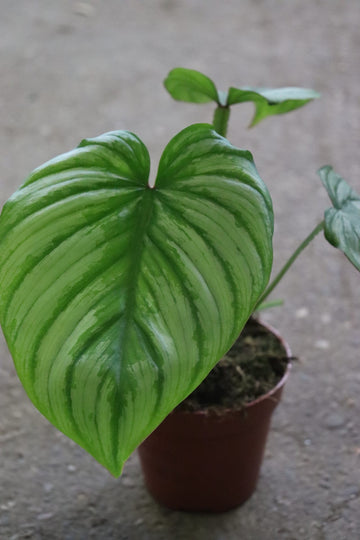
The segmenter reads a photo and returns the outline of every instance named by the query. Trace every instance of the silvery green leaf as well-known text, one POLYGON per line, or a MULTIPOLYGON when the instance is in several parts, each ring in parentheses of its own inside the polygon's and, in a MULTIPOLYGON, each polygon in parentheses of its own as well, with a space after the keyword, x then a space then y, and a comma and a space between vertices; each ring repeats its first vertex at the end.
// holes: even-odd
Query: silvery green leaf
POLYGON ((325 237, 332 245, 340 249, 348 258, 357 269, 360 270, 360 197, 347 183, 343 178, 336 174, 331 166, 324 166, 318 172, 323 183, 334 206, 325 211, 325 237))

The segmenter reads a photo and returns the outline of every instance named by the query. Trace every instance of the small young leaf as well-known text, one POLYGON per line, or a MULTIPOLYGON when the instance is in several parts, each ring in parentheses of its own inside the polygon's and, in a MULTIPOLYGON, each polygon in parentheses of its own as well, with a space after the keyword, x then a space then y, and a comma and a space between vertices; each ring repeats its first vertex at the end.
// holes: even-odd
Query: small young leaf
POLYGON ((164 82, 165 87, 174 99, 181 101, 196 103, 205 103, 213 101, 217 103, 219 102, 218 92, 214 83, 211 79, 198 71, 184 68, 176 68, 171 70, 164 82))
POLYGON ((252 127, 268 116, 282 114, 286 113, 301 107, 310 101, 319 97, 318 93, 310 89, 292 87, 278 88, 253 88, 249 87, 235 88, 231 87, 228 94, 227 105, 231 105, 243 102, 253 101, 256 107, 254 116, 250 125, 252 127))
POLYGON ((336 174, 331 166, 325 166, 317 171, 323 183, 334 206, 325 211, 325 237, 332 245, 340 249, 348 258, 357 269, 360 270, 360 197, 347 183, 343 178, 336 174))

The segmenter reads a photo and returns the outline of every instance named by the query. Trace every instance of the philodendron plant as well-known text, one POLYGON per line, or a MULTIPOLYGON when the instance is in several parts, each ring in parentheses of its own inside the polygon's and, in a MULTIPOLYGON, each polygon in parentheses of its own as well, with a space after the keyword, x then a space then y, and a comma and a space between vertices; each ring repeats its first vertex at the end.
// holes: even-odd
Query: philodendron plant
MULTIPOLYGON (((174 407, 199 385, 216 363, 231 346, 254 310, 265 297, 272 264, 273 211, 269 192, 257 173, 251 154, 235 147, 211 125, 197 124, 184 129, 169 142, 160 160, 155 185, 149 184, 150 159, 146 147, 136 135, 125 131, 118 131, 83 140, 77 148, 46 163, 35 170, 4 206, 0 219, 0 317, 3 330, 19 376, 32 402, 56 427, 83 447, 115 475, 120 475, 125 460, 146 436, 150 434, 174 407)), ((321 176, 335 207, 327 211, 319 230, 324 227, 328 239, 343 250, 353 263, 360 269, 359 240, 360 235, 359 198, 329 167, 322 169, 321 176)))

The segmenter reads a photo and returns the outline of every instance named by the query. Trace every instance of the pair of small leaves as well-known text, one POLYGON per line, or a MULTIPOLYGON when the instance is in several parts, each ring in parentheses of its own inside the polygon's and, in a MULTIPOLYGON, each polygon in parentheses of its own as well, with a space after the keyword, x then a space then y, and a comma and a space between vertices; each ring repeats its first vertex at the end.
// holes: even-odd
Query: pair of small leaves
POLYGON ((343 178, 336 174, 331 166, 324 166, 318 172, 321 179, 334 206, 325 211, 324 230, 326 239, 335 247, 341 250, 348 258, 353 265, 360 271, 360 197, 347 183, 343 178))
POLYGON ((78 148, 54 159, 35 170, 4 206, 0 219, 0 318, 2 327, 19 376, 29 396, 37 407, 53 424, 83 447, 115 475, 120 474, 124 461, 142 440, 154 430, 167 414, 199 384, 235 340, 251 313, 268 280, 272 262, 273 213, 269 193, 258 175, 250 153, 235 148, 206 124, 188 127, 169 142, 161 158, 154 190, 148 184, 150 163, 148 151, 139 138, 128 132, 118 131, 83 141, 78 148))
POLYGON ((242 87, 238 88, 230 87, 228 92, 219 91, 211 79, 198 71, 184 68, 176 68, 171 70, 164 82, 165 87, 174 99, 187 102, 200 103, 214 102, 223 107, 227 107, 239 103, 252 101, 255 105, 255 113, 250 125, 253 126, 268 116, 282 114, 289 112, 301 107, 310 101, 319 97, 318 93, 310 89, 292 87, 276 88, 268 88, 242 87))

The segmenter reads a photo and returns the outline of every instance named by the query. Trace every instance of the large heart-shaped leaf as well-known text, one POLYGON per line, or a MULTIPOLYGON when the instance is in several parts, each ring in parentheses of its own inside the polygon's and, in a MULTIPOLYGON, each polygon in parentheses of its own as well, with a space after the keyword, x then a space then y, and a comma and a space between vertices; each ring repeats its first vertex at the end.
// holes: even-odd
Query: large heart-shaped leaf
POLYGON ((0 314, 2 327, 20 378, 33 403, 58 428, 82 446, 115 475, 120 474, 124 462, 137 445, 153 430, 172 409, 196 387, 237 337, 268 281, 272 259, 272 208, 268 192, 257 173, 250 154, 236 148, 206 125, 194 125, 184 130, 169 143, 162 156, 154 190, 148 185, 149 155, 143 143, 133 134, 120 131, 85 140, 75 150, 54 159, 35 170, 4 207, 0 220, 0 314))
POLYGON ((313 90, 309 89, 295 87, 273 88, 255 88, 247 87, 237 88, 231 87, 228 92, 227 105, 231 105, 244 102, 252 101, 255 105, 255 113, 250 125, 252 127, 268 116, 282 114, 289 112, 301 107, 310 101, 321 96, 313 90))
POLYGON ((360 270, 360 197, 347 183, 342 177, 335 173, 331 166, 323 166, 318 172, 323 183, 334 206, 326 210, 325 215, 325 223, 324 230, 326 239, 334 246, 340 249, 348 258, 357 269, 360 270))

